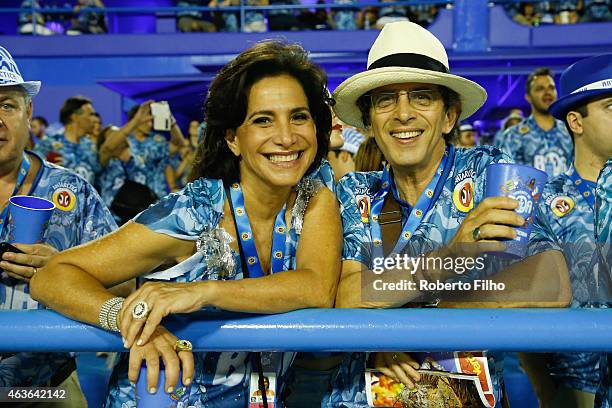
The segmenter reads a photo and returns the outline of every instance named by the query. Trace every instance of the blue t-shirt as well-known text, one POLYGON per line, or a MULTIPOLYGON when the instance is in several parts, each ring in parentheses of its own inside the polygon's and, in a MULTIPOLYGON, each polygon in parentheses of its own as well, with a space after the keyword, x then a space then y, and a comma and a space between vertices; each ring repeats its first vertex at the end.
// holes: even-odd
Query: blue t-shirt
MULTIPOLYGON (((548 220, 559 242, 563 248, 569 270, 573 297, 571 307, 593 307, 606 295, 601 292, 607 288, 600 287, 599 282, 591 266, 591 262, 595 249, 594 222, 594 212, 569 176, 574 171, 573 167, 565 173, 555 177, 546 184, 539 205, 542 212, 548 220)), ((599 382, 599 365, 600 353, 586 353, 554 353, 550 359, 549 368, 551 376, 568 387, 594 393, 599 382)), ((580 182, 585 185, 591 196, 595 194, 595 183, 583 180, 580 182)))
POLYGON ((115 196, 127 179, 141 184, 146 185, 147 178, 144 163, 141 158, 137 158, 132 155, 127 162, 114 158, 110 159, 106 166, 103 169, 98 180, 102 198, 105 204, 110 208, 115 196))
MULTIPOLYGON (((345 30, 343 31, 357 30, 357 14, 356 10, 352 9, 335 9, 333 16, 337 30, 345 30)), ((333 0, 333 4, 342 4, 346 5, 354 3, 354 0, 333 0)))
MULTIPOLYGON (((223 181, 201 178, 189 183, 182 191, 165 196, 156 204, 139 214, 134 220, 155 232, 183 240, 200 241, 199 250, 185 261, 162 273, 164 279, 175 282, 189 282, 205 280, 238 280, 244 278, 239 254, 231 249, 232 265, 222 261, 219 254, 228 235, 219 225, 223 215, 225 196, 223 181)), ((194 353, 195 371, 188 399, 190 405, 218 408, 242 408, 247 407, 251 368, 251 352, 202 352, 194 353)), ((107 402, 108 407, 135 407, 135 391, 127 378, 128 359, 125 355, 116 368, 111 379, 110 392, 107 402)), ((303 215, 294 215, 286 238, 283 271, 296 270, 296 254, 300 233, 296 226, 302 224, 295 219, 303 215)), ((284 383, 287 371, 296 353, 274 353, 277 381, 277 396, 284 383)), ((324 185, 319 181, 328 179, 328 164, 308 176, 316 180, 316 191, 324 185)), ((149 279, 162 278, 159 272, 148 276, 149 279)), ((306 198, 298 193, 297 203, 306 198)))
POLYGON ((166 180, 165 173, 166 168, 169 164, 170 156, 168 142, 162 135, 152 133, 146 137, 142 142, 132 135, 128 136, 128 141, 132 155, 137 162, 144 167, 144 173, 146 176, 146 184, 158 197, 162 197, 169 193, 169 187, 166 180))
MULTIPOLYGON (((606 274, 607 278, 611 280, 612 264, 612 159, 609 159, 599 176, 596 189, 595 232, 598 245, 598 251, 594 259, 600 274, 606 274)), ((600 372, 601 378, 600 385, 597 391, 595 407, 602 408, 612 408, 612 354, 603 354, 600 364, 600 372)))
MULTIPOLYGON (((508 162, 509 158, 497 149, 489 146, 482 146, 471 149, 457 148, 446 179, 441 179, 442 187, 428 211, 423 214, 422 219, 409 241, 418 253, 427 253, 450 241, 471 209, 476 207, 484 198, 486 179, 485 167, 491 163, 508 162), (471 184, 474 194, 466 200, 460 195, 467 183, 471 184)), ((337 195, 340 202, 344 233, 343 260, 354 260, 370 267, 372 239, 371 223, 362 221, 357 196, 367 196, 371 203, 381 188, 382 172, 352 172, 342 178, 337 185, 337 195)), ((331 408, 344 407, 351 408, 364 408, 368 406, 365 391, 364 373, 366 358, 365 353, 353 353, 345 355, 338 372, 332 383, 333 390, 321 406, 331 408)), ((538 212, 530 237, 528 256, 550 249, 558 249, 554 242, 550 227, 538 212)), ((488 353, 489 367, 497 401, 501 400, 501 387, 503 380, 503 359, 488 353)), ((410 209, 402 205, 402 218, 405 219, 410 209)))
MULTIPOLYGON (((116 229, 116 224, 100 197, 92 186, 73 172, 47 162, 43 162, 31 189, 27 194, 54 201, 56 207, 44 233, 42 241, 61 251, 96 239, 116 229)), ((58 368, 67 362, 69 355, 65 353, 34 353, 24 352, 0 359, 0 386, 44 386, 58 368)), ((0 277, 0 310, 44 309, 44 307, 29 296, 29 287, 25 282, 16 280, 1 272, 0 277)), ((1 229, 0 241, 11 241, 12 232, 10 226, 1 229)))
POLYGON ((507 129, 503 134, 498 146, 517 163, 529 165, 546 172, 551 178, 566 172, 573 161, 574 155, 573 142, 563 122, 555 118, 555 124, 549 131, 545 131, 539 127, 533 116, 529 116, 519 123, 507 129))
POLYGON ((66 138, 64 134, 57 134, 55 135, 49 135, 44 138, 34 147, 34 151, 39 154, 45 159, 50 152, 56 152, 60 154, 63 160, 62 167, 73 170, 91 184, 95 185, 96 179, 102 169, 99 163, 97 148, 95 142, 89 137, 85 135, 80 138, 78 143, 71 142, 66 138))
POLYGON ((334 173, 332 168, 330 164, 326 159, 322 159, 320 166, 310 173, 307 177, 321 181, 328 189, 334 193, 336 193, 336 185, 334 173))

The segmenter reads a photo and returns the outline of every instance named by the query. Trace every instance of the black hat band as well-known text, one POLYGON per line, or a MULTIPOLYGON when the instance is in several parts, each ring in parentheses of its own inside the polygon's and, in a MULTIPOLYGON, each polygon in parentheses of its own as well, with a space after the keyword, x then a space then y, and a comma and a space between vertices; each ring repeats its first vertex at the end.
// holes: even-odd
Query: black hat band
POLYGON ((381 58, 372 63, 368 68, 368 70, 387 67, 401 67, 414 68, 444 73, 448 73, 448 70, 445 65, 430 57, 421 54, 407 53, 399 53, 393 54, 381 58))

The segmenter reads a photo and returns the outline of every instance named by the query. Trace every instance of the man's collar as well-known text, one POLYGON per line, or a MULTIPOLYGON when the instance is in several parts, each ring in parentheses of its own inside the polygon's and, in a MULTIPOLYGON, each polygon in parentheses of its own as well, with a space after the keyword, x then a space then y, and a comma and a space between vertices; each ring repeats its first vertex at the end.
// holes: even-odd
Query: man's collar
POLYGON ((393 195, 394 198, 401 207, 409 209, 411 208, 410 204, 406 201, 401 198, 398 190, 397 187, 392 169, 390 169, 389 177, 391 186, 391 191, 393 195))

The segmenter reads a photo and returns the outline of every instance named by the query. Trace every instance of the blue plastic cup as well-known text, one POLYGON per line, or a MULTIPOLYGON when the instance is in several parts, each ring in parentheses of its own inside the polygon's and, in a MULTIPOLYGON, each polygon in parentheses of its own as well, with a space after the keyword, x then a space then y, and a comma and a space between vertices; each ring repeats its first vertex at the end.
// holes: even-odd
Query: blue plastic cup
POLYGON ((22 195, 20 196, 14 196, 9 199, 9 210, 8 221, 10 234, 9 237, 10 242, 29 244, 40 243, 45 230, 52 215, 55 206, 53 202, 42 198, 31 196, 22 195))
POLYGON ((549 176, 544 172, 529 166, 509 163, 488 164, 486 171, 486 197, 492 197, 503 196, 512 198, 518 201, 520 206, 514 211, 527 220, 524 226, 515 228, 518 236, 511 240, 504 240, 506 247, 504 254, 516 258, 522 258, 526 255, 529 238, 535 215, 535 207, 540 198, 544 186, 549 176))
POLYGON ((190 392, 189 386, 182 386, 182 372, 179 370, 179 375, 178 382, 173 392, 169 394, 165 392, 164 388, 165 384, 165 369, 162 361, 160 359, 160 369, 158 379, 158 383, 156 387, 157 391, 155 394, 148 393, 148 389, 146 369, 146 362, 143 361, 136 386, 136 399, 138 407, 172 408, 176 408, 181 403, 186 408, 188 405, 188 399, 190 392))

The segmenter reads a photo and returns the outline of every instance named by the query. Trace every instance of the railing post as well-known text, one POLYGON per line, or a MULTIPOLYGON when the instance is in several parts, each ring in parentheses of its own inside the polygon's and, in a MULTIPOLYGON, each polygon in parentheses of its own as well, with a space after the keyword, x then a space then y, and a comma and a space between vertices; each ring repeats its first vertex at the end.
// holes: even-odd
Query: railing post
POLYGON ((454 38, 453 47, 455 51, 463 52, 482 51, 487 51, 489 47, 489 15, 488 0, 455 0, 453 11, 453 34, 454 38))
POLYGON ((245 0, 240 0, 240 31, 243 32, 245 31, 245 11, 244 7, 245 5, 245 0))
POLYGON ((37 35, 37 24, 35 12, 36 8, 35 7, 35 0, 32 0, 30 4, 31 10, 32 30, 32 35, 37 35))

